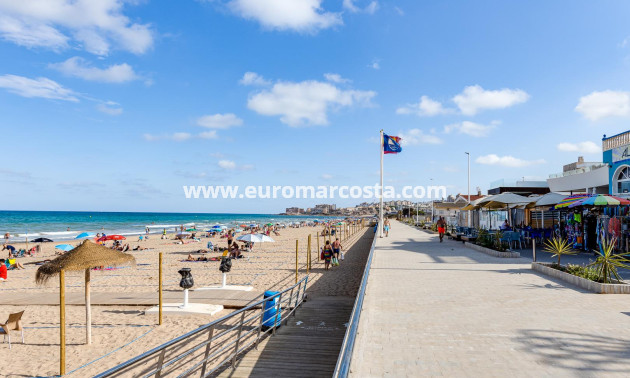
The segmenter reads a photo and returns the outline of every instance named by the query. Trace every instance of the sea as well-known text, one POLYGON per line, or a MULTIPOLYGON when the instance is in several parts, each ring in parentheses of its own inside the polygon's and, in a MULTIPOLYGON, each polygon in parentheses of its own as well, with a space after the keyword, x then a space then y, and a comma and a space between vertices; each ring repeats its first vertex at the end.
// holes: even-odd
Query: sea
POLYGON ((86 232, 112 234, 127 236, 145 234, 147 226, 151 233, 160 234, 165 228, 168 233, 178 231, 182 225, 186 228, 194 227, 198 230, 206 230, 216 225, 224 225, 229 228, 245 225, 270 223, 289 224, 293 222, 312 221, 319 218, 312 216, 285 216, 273 214, 230 214, 208 213, 165 213, 143 212, 110 212, 68 211, 0 211, 0 241, 4 234, 8 232, 12 238, 29 241, 38 238, 48 238, 54 241, 71 240, 81 233, 86 232))

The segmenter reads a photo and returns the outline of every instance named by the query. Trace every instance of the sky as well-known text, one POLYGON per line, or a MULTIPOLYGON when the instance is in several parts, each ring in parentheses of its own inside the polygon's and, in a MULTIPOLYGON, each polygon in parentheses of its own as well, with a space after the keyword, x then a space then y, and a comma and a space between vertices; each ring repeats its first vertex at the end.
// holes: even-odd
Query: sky
POLYGON ((450 194, 467 193, 467 151, 471 157, 471 191, 478 187, 485 192, 493 180, 543 180, 583 155, 587 161, 601 161, 601 137, 627 131, 630 118, 630 3, 626 1, 525 1, 246 0, 166 1, 76 0, 0 0, 0 137, 4 145, 0 167, 0 210, 59 210, 274 213, 290 206, 308 207, 325 201, 348 207, 361 201, 302 199, 287 200, 185 199, 182 185, 375 185, 379 179, 379 131, 402 137, 403 153, 385 156, 385 185, 444 185, 450 194))

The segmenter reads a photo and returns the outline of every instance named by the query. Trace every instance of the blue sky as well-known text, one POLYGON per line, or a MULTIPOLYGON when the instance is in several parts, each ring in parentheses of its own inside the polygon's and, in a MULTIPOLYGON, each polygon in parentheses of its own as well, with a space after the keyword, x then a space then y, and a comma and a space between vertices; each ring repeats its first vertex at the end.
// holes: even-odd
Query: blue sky
MULTIPOLYGON (((591 161, 601 161, 601 137, 629 130, 630 108, 630 3, 621 1, 575 1, 529 2, 501 1, 227 0, 202 1, 36 0, 19 2, 0 0, 0 130, 4 145, 0 177, 0 209, 234 212, 278 212, 291 205, 311 206, 318 200, 185 200, 181 185, 374 185, 378 180, 378 130, 403 137, 403 154, 385 157, 386 184, 400 185, 445 184, 450 193, 466 192, 466 150, 472 153, 472 186, 487 190, 490 182, 499 179, 546 178, 580 155, 591 161)), ((355 200, 333 200, 340 205, 351 205, 355 200)))

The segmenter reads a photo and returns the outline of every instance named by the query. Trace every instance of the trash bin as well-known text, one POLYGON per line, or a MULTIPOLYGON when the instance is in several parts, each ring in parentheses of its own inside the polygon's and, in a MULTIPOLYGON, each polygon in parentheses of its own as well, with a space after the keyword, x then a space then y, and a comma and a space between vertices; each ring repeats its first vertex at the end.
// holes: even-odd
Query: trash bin
MULTIPOLYGON (((274 326, 274 319, 276 322, 276 327, 279 327, 281 324, 281 311, 278 315, 276 320, 276 316, 279 296, 275 297, 275 298, 267 300, 263 302, 263 309, 264 310, 262 327, 266 329, 270 328, 274 326)), ((274 291, 265 291, 263 297, 264 299, 269 298, 279 293, 280 292, 274 291)))

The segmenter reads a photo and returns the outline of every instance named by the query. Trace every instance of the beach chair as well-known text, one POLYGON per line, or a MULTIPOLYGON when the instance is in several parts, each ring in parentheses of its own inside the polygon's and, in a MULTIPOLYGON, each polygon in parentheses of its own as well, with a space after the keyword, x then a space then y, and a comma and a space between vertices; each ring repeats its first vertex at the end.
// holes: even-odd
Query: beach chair
POLYGON ((24 335, 23 328, 21 323, 21 319, 24 311, 20 311, 22 312, 10 314, 8 320, 3 324, 0 323, 0 334, 3 334, 4 337, 3 341, 8 338, 9 348, 11 350, 11 331, 21 331, 22 341, 24 345, 24 335))

